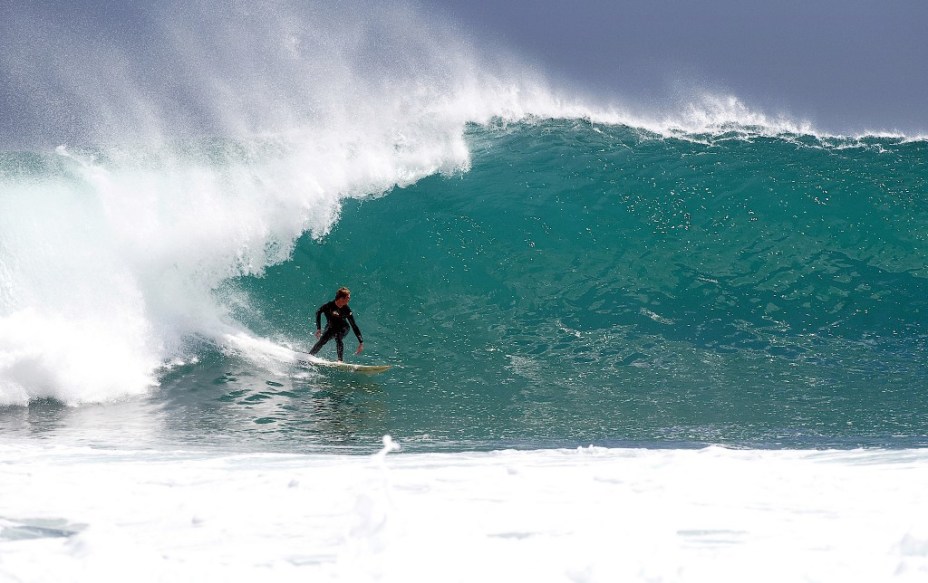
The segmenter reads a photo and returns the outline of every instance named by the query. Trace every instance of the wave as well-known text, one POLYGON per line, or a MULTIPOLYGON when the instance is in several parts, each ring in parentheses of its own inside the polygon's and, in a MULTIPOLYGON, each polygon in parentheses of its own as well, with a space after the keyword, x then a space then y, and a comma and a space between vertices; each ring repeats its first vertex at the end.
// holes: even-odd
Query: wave
MULTIPOLYGON (((315 3, 191 3, 172 4, 166 12, 133 11, 128 35, 98 41, 81 26, 99 26, 96 13, 70 27, 39 12, 16 13, 2 28, 10 49, 0 55, 6 99, 21 109, 0 160, 0 404, 20 404, 47 396, 70 404, 121 398, 151 391, 165 366, 193 358, 202 344, 224 346, 262 326, 239 315, 254 299, 228 281, 261 277, 273 266, 289 262, 303 235, 316 242, 328 238, 349 201, 375 198, 434 176, 460 176, 472 168, 474 152, 498 151, 507 131, 517 136, 535 132, 583 142, 602 125, 629 134, 605 147, 680 138, 694 143, 767 137, 828 147, 892 148, 921 138, 823 136, 808 123, 755 112, 734 97, 702 96, 668 114, 641 114, 576 98, 512 58, 480 53, 472 43, 408 6, 324 10, 315 3), (549 123, 552 119, 579 121, 584 131, 549 123), (10 96, 9 88, 25 89, 30 106, 10 96), (80 53, 79 67, 63 56, 80 53)), ((678 153, 655 159, 656 167, 676 167, 678 153)), ((555 160, 542 154, 541 159, 512 164, 547 164, 555 160)), ((556 151, 539 139, 535 147, 554 156, 556 151)), ((673 219, 675 209, 655 209, 673 219)))

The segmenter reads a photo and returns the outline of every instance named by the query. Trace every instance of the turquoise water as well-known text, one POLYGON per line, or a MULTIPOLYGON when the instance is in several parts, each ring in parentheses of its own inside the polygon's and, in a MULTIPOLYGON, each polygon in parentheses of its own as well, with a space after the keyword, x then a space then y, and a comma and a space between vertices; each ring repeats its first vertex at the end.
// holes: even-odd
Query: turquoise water
POLYGON ((586 122, 552 122, 469 128, 466 137, 474 155, 469 171, 432 176, 373 200, 349 201, 332 231, 322 238, 301 237, 290 259, 258 277, 237 278, 226 286, 249 298, 235 316, 254 332, 304 350, 310 347, 313 311, 342 284, 353 288, 352 306, 367 340, 365 353, 354 362, 396 364, 392 372, 371 379, 340 375, 269 377, 244 361, 206 348, 204 361, 167 373, 155 399, 187 417, 200 418, 206 410, 221 419, 234 409, 240 425, 215 430, 283 444, 351 444, 389 433, 413 447, 440 448, 523 445, 724 443, 756 447, 921 446, 928 440, 928 153, 925 142, 885 138, 845 139, 787 135, 765 137, 742 130, 725 135, 664 138, 624 126, 595 126, 586 122))
MULTIPOLYGON (((286 260, 256 274, 224 280, 210 293, 228 309, 228 317, 250 333, 299 350, 310 347, 314 310, 342 284, 353 288, 352 305, 368 343, 359 363, 394 363, 394 371, 371 378, 267 364, 193 333, 173 353, 185 363, 156 373, 160 386, 145 399, 161 421, 157 433, 167 440, 258 443, 283 448, 365 444, 386 433, 425 448, 541 446, 572 444, 735 444, 755 447, 880 445, 894 447, 922 446, 928 438, 928 252, 927 143, 893 138, 844 139, 793 135, 763 136, 745 128, 725 134, 663 137, 625 126, 601 126, 582 121, 469 126, 465 137, 473 156, 468 169, 428 177, 375 198, 346 201, 328 234, 300 237, 286 260)), ((5 411, 16 427, 34 427, 36 419, 69 415, 52 397, 5 411)), ((8 181, 39 180, 65 170, 7 164, 8 181)))
MULTIPOLYGON (((633 127, 566 120, 470 125, 463 136, 472 155, 467 165, 387 190, 380 196, 344 200, 329 229, 306 232, 290 247, 271 239, 260 254, 279 258, 265 268, 249 268, 249 254, 220 254, 220 267, 193 261, 182 281, 199 278, 233 329, 276 346, 309 349, 315 309, 344 284, 353 290, 352 306, 367 341, 365 353, 354 362, 395 364, 393 371, 375 378, 319 372, 277 357, 266 360, 201 328, 182 329, 175 311, 160 311, 147 329, 181 329, 172 344, 164 344, 154 378, 158 386, 132 398, 123 376, 104 402, 121 402, 126 418, 156 419, 146 431, 163 440, 283 448, 348 447, 391 434, 413 448, 536 447, 584 444, 690 445, 716 443, 756 447, 923 446, 928 438, 928 145, 898 138, 832 138, 790 134, 764 135, 746 127, 709 135, 659 136, 633 127)), ((82 379, 21 374, 32 362, 23 358, 5 369, 7 400, 19 383, 34 388, 29 405, 3 408, 8 429, 41 433, 83 423, 52 386, 82 379)), ((78 182, 64 190, 82 210, 91 185, 75 175, 67 158, 17 154, 5 162, 6 185, 78 182)), ((253 161, 255 153, 210 142, 180 154, 219 171, 253 161)), ((171 295, 147 300, 174 308, 187 297, 172 278, 192 246, 142 276, 171 295)), ((126 364, 107 339, 88 348, 105 355, 102 375, 126 364)), ((224 219, 194 228, 196 242, 240 229, 224 219)), ((139 171, 98 155, 96 164, 114 174, 139 171)), ((92 375, 75 389, 82 403, 100 380, 92 375)), ((5 286, 7 312, 18 303, 17 285, 5 286)), ((15 283, 16 270, 6 266, 8 281, 15 283)))

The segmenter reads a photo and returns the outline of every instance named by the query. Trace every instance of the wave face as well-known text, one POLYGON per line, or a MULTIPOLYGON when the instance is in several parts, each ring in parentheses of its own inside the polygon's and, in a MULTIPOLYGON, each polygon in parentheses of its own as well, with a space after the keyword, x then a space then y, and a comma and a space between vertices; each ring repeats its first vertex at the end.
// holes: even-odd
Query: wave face
MULTIPOLYGON (((3 52, 3 81, 41 95, 70 95, 60 135, 43 98, 23 110, 19 145, 0 152, 0 403, 9 422, 43 407, 67 418, 59 404, 146 403, 141 413, 171 435, 200 441, 206 435, 331 443, 393 435, 430 443, 507 443, 732 441, 758 444, 921 444, 928 432, 928 342, 926 141, 915 136, 828 137, 801 122, 764 116, 731 97, 705 97, 675 112, 626 113, 570 100, 510 62, 482 57, 467 43, 402 7, 317 16, 313 5, 231 4, 228 13, 195 2, 167 21, 143 11, 129 20, 148 23, 138 42, 159 47, 150 60, 133 60, 121 42, 88 42, 62 33, 54 38, 97 63, 121 64, 116 81, 106 82, 97 69, 73 70, 40 51, 10 68, 13 51, 3 52), (377 382, 329 377, 295 367, 292 349, 308 347, 313 312, 339 285, 348 285, 368 344, 363 360, 400 365, 377 382), (179 68, 173 86, 156 90, 155 76, 174 63, 179 68), (240 46, 230 40, 235 31, 248 33, 240 46)), ((30 19, 7 19, 8 47, 44 47, 26 42, 30 19)))
POLYGON ((471 156, 460 170, 430 175, 372 198, 319 198, 296 213, 287 188, 254 194, 253 185, 277 175, 258 153, 243 154, 225 143, 183 153, 172 173, 149 172, 140 161, 91 162, 62 150, 49 160, 21 154, 5 160, 10 186, 3 200, 3 398, 9 405, 47 397, 70 403, 109 400, 140 392, 185 411, 224 404, 284 440, 307 431, 320 441, 375 437, 387 431, 432 442, 727 441, 773 444, 919 444, 927 432, 928 310, 926 142, 887 138, 842 139, 794 135, 764 136, 745 131, 674 139, 626 126, 552 120, 469 126, 462 138, 471 156), (314 310, 340 285, 349 285, 368 348, 362 360, 401 365, 377 382, 294 375, 289 347, 308 348, 314 310), (337 431, 306 420, 333 414, 337 431), (357 399, 346 425, 343 401, 357 399), (177 198, 161 196, 178 184, 177 198))
POLYGON ((926 144, 887 139, 827 140, 802 136, 765 137, 741 133, 685 140, 664 138, 624 126, 595 126, 586 122, 552 121, 543 123, 471 127, 466 137, 474 153, 471 171, 450 177, 433 176, 379 199, 349 205, 337 227, 321 241, 306 237, 299 242, 293 260, 269 270, 264 278, 240 281, 260 315, 251 324, 295 340, 308 333, 313 310, 340 283, 350 284, 372 359, 401 363, 404 367, 386 380, 395 424, 452 438, 760 440, 766 443, 855 443, 872 439, 924 439, 928 376, 928 308, 926 144))

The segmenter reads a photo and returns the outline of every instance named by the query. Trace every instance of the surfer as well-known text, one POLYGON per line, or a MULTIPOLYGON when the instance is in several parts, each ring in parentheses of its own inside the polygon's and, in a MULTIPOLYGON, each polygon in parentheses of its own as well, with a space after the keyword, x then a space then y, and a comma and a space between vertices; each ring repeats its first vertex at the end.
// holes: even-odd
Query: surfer
POLYGON ((342 287, 336 291, 335 299, 321 306, 316 313, 316 333, 317 341, 308 354, 314 355, 327 343, 334 337, 336 341, 336 345, 338 361, 342 362, 344 349, 343 338, 348 332, 350 326, 358 340, 359 344, 355 354, 360 354, 363 349, 363 341, 361 333, 354 319, 352 311, 348 306, 351 297, 349 288, 342 287), (324 332, 321 328, 321 314, 325 314, 327 323, 324 332))

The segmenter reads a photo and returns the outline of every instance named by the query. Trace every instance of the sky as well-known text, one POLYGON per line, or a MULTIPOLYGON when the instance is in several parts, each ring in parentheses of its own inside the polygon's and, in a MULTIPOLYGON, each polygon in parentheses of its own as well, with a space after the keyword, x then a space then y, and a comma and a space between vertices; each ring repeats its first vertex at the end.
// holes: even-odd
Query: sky
POLYGON ((751 106, 811 121, 818 130, 835 132, 898 131, 925 135, 928 131, 928 2, 921 0, 581 0, 573 2, 558 0, 430 0, 428 4, 447 13, 464 30, 508 47, 540 65, 554 77, 609 98, 641 103, 666 102, 697 89, 732 94, 751 106))
MULTIPOLYGON (((734 96, 750 110, 809 124, 817 131, 836 134, 887 133, 928 136, 928 0, 446 0, 407 0, 416 16, 403 25, 410 39, 430 36, 427 25, 453 32, 488 54, 513 56, 533 72, 541 72, 569 94, 592 98, 595 105, 614 105, 633 114, 675 109, 700 94, 734 96)), ((215 115, 216 106, 204 101, 205 82, 179 76, 160 40, 147 23, 172 26, 170 10, 183 12, 191 1, 220 19, 212 28, 182 21, 186 42, 206 48, 188 56, 213 60, 204 64, 207 75, 221 64, 231 87, 244 75, 262 75, 261 71, 236 72, 236 59, 254 60, 240 32, 266 42, 266 21, 257 20, 253 31, 237 31, 240 21, 222 15, 251 10, 274 10, 285 2, 300 7, 324 34, 342 25, 319 11, 377 19, 395 6, 373 0, 327 1, 301 0, 154 0, 142 3, 119 0, 0 0, 0 143, 63 142, 85 130, 87 109, 95 109, 95 120, 118 120, 127 107, 139 108, 146 99, 162 111, 189 110, 191 118, 204 111, 215 115)), ((286 81, 287 72, 275 72, 262 86, 286 81)), ((342 37, 355 34, 356 22, 345 25, 342 37)))

